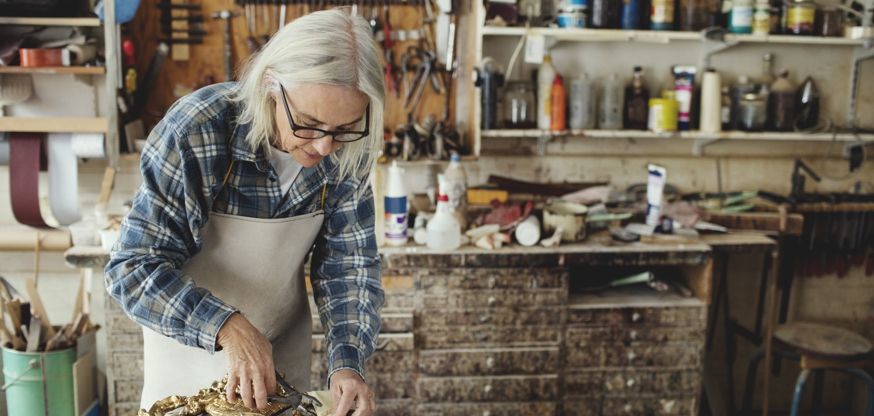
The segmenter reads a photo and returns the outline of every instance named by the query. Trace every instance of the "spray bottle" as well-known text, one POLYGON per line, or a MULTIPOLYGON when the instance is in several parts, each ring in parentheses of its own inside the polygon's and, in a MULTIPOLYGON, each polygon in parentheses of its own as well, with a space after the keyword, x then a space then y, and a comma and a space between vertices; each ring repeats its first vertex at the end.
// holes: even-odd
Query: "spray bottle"
POLYGON ((393 161, 388 170, 388 185, 385 194, 385 219, 386 241, 389 245, 396 246, 407 245, 408 212, 406 191, 403 182, 402 170, 397 166, 397 161, 393 161))

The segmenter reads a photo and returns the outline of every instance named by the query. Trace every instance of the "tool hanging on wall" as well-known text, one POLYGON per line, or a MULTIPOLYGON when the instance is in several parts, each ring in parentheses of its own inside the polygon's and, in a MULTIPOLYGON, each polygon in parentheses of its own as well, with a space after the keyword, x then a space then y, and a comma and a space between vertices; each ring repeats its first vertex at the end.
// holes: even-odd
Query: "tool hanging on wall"
POLYGON ((213 13, 212 17, 216 19, 222 19, 224 22, 224 77, 224 81, 227 82, 232 80, 232 72, 231 63, 232 61, 230 29, 230 19, 239 15, 228 10, 224 10, 219 12, 213 13))

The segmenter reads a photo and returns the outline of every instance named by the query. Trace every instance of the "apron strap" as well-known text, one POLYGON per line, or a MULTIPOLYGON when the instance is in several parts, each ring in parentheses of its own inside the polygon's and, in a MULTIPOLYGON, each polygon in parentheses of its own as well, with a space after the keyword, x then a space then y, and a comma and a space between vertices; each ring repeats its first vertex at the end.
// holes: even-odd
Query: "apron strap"
MULTIPOLYGON (((229 177, 234 161, 232 160, 226 173, 223 180, 222 185, 219 192, 213 198, 213 202, 217 198, 221 191, 224 187, 229 177)), ((326 190, 328 184, 324 184, 321 194, 320 210, 324 210, 326 190)))

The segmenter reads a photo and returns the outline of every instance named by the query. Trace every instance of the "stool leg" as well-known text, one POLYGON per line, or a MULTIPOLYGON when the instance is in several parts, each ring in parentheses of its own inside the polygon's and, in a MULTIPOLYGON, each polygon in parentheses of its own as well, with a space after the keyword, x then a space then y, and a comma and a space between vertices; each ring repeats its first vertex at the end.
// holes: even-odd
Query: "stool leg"
POLYGON ((813 398, 811 410, 811 416, 816 416, 820 415, 824 381, 825 370, 815 370, 814 381, 813 398))
POLYGON ((804 369, 800 374, 796 384, 795 391, 793 398, 791 411, 790 416, 798 416, 802 392, 803 392, 803 389, 811 370, 804 369))
POLYGON ((863 380, 866 384, 868 388, 867 407, 867 416, 874 416, 874 379, 863 370, 855 368, 842 368, 838 369, 831 369, 833 370, 849 374, 855 375, 863 380))
POLYGON ((756 380, 757 368, 760 362, 765 357, 765 351, 763 348, 753 356, 749 364, 748 369, 745 386, 743 400, 743 405, 742 409, 744 413, 748 413, 751 409, 752 405, 752 399, 755 382, 756 380))

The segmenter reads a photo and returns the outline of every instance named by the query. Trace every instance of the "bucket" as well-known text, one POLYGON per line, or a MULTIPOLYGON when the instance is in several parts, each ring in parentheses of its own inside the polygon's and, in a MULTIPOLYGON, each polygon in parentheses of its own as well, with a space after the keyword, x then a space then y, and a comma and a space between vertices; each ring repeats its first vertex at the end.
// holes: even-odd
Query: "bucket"
POLYGON ((26 353, 3 347, 2 352, 4 381, 6 388, 7 414, 18 416, 75 416, 72 367, 77 357, 77 349, 73 348, 45 353, 26 353), (48 412, 44 409, 48 402, 48 412))

